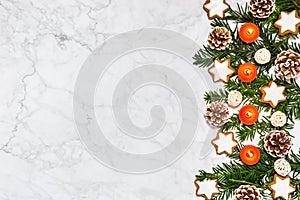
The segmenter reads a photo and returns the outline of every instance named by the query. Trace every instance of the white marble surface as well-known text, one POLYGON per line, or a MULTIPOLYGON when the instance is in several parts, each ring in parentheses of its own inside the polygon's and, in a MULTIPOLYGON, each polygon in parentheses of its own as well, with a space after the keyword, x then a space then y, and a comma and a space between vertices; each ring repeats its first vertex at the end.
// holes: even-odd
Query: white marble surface
MULTIPOLYGON (((118 172, 104 166, 90 155, 80 141, 74 122, 72 102, 75 82, 79 71, 87 57, 108 38, 117 34, 147 27, 162 28, 179 32, 195 41, 200 45, 206 41, 209 29, 209 22, 202 8, 203 1, 195 0, 45 0, 0 0, 0 81, 1 87, 0 96, 0 200, 126 200, 184 200, 195 199, 194 176, 200 168, 209 169, 218 162, 219 158, 212 153, 208 155, 206 159, 200 158, 200 148, 203 144, 205 139, 200 128, 194 142, 187 152, 174 164, 158 172, 139 175, 135 175, 118 172)), ((141 91, 133 97, 133 111, 131 116, 135 122, 143 126, 150 122, 147 116, 147 106, 152 106, 151 97, 141 91), (139 105, 140 96, 146 109, 135 110, 139 105)), ((166 105, 166 109, 170 111, 175 129, 181 118, 175 115, 179 112, 174 99, 162 90, 157 100, 166 105)), ((128 151, 135 151, 139 148, 144 152, 156 150, 159 146, 150 146, 150 149, 128 145, 128 151)), ((113 137, 111 142, 118 146, 118 139, 113 137)), ((167 145, 170 138, 162 136, 167 145)))

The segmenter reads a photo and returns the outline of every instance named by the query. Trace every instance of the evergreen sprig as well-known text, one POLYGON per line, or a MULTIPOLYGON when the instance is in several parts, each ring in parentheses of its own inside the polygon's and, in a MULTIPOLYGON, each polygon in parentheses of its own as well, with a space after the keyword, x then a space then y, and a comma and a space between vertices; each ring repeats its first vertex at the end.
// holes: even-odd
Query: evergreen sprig
MULTIPOLYGON (((259 163, 253 166, 249 166, 242 163, 239 156, 243 145, 238 146, 230 157, 231 161, 214 167, 211 172, 200 170, 196 178, 201 180, 217 178, 221 193, 213 198, 215 200, 224 200, 229 199, 233 196, 233 191, 243 184, 249 184, 260 188, 264 199, 271 199, 267 184, 273 181, 275 159, 267 154, 264 150, 263 141, 265 134, 275 129, 270 123, 269 119, 272 114, 277 111, 281 111, 287 114, 288 122, 279 130, 285 130, 289 135, 289 131, 294 128, 294 120, 300 120, 300 86, 293 80, 290 82, 280 80, 273 76, 269 73, 278 54, 284 50, 290 49, 296 52, 300 52, 300 44, 289 41, 298 37, 291 34, 284 36, 279 36, 279 31, 274 25, 282 11, 289 11, 296 10, 300 15, 300 0, 276 0, 276 11, 266 19, 260 19, 254 18, 248 10, 248 5, 242 6, 238 4, 236 10, 230 8, 226 16, 223 20, 217 19, 212 20, 211 27, 225 27, 230 31, 232 38, 232 42, 228 48, 222 51, 218 51, 211 49, 207 46, 203 46, 194 56, 194 64, 203 68, 207 68, 211 66, 216 59, 230 59, 232 67, 237 70, 239 66, 242 62, 255 62, 253 56, 256 51, 261 48, 267 48, 271 54, 271 60, 268 64, 262 65, 256 63, 259 72, 257 77, 252 83, 243 83, 237 78, 237 74, 234 74, 224 88, 214 91, 209 91, 205 93, 204 98, 207 104, 214 102, 227 102, 228 91, 237 90, 241 92, 243 96, 243 104, 250 104, 254 105, 262 112, 267 113, 264 117, 254 124, 249 126, 242 125, 237 114, 233 114, 225 125, 219 130, 225 132, 230 131, 234 131, 239 141, 243 142, 247 140, 259 139, 258 147, 261 153, 261 157, 259 163), (286 101, 281 103, 274 109, 268 104, 260 102, 261 94, 260 88, 267 85, 271 81, 275 81, 277 84, 286 87, 285 91, 286 101), (253 22, 260 28, 260 38, 252 44, 246 44, 240 40, 238 30, 241 24, 247 22, 253 22)), ((292 167, 291 182, 298 189, 292 195, 292 199, 296 199, 300 200, 300 149, 299 152, 293 152, 286 158, 292 167)))
POLYGON ((231 198, 234 190, 243 184, 249 185, 253 185, 259 188, 266 189, 269 182, 271 183, 274 172, 274 160, 268 155, 262 151, 261 159, 259 163, 253 166, 249 166, 244 164, 239 161, 239 153, 243 147, 241 144, 235 151, 231 157, 233 160, 228 163, 224 163, 213 168, 211 174, 203 170, 200 170, 198 175, 195 177, 201 181, 207 179, 218 179, 218 184, 221 189, 221 191, 219 195, 213 198, 215 200, 222 200, 231 198))
POLYGON ((210 105, 210 103, 218 101, 219 102, 227 102, 227 98, 228 92, 226 90, 220 89, 216 91, 210 91, 205 93, 204 95, 204 99, 208 105, 209 103, 210 105))

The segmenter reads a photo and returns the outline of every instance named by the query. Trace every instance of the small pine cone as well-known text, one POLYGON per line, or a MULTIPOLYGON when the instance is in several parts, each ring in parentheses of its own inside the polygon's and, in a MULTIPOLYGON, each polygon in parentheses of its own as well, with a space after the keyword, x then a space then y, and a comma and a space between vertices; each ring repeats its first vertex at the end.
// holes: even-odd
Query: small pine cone
POLYGON ((264 148, 268 154, 275 158, 280 158, 284 157, 289 153, 292 146, 292 141, 290 137, 283 131, 279 130, 271 131, 271 132, 265 136, 264 141, 264 148))
POLYGON ((262 200, 262 196, 259 191, 255 186, 246 185, 242 185, 234 191, 234 193, 233 200, 245 200, 243 199, 252 200, 262 200))
POLYGON ((249 10, 252 14, 254 17, 259 18, 268 18, 275 10, 275 0, 250 0, 250 3, 249 10))
POLYGON ((232 42, 232 38, 230 32, 224 27, 215 27, 210 33, 208 40, 209 47, 212 49, 215 49, 219 51, 224 50, 229 47, 230 43, 232 42))
POLYGON ((278 54, 275 63, 275 72, 278 77, 279 78, 283 80, 290 80, 290 79, 298 77, 300 74, 300 54, 297 53, 291 50, 281 52, 279 55, 278 54))
POLYGON ((212 102, 208 107, 206 111, 205 117, 207 121, 211 126, 218 127, 222 126, 229 121, 229 110, 226 104, 218 102, 212 102))

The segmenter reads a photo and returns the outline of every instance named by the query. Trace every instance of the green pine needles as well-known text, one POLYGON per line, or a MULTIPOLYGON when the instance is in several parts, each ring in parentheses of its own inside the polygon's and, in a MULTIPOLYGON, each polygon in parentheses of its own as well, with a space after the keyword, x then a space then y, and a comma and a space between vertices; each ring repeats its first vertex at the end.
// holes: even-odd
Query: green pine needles
MULTIPOLYGON (((261 158, 258 164, 251 166, 242 163, 239 156, 240 152, 243 147, 241 144, 236 148, 233 155, 229 156, 231 160, 230 163, 224 163, 213 168, 211 172, 200 170, 196 178, 201 181, 208 179, 213 179, 217 178, 220 190, 220 194, 215 196, 213 200, 222 200, 231 199, 234 191, 241 185, 253 185, 260 189, 263 199, 272 199, 271 191, 268 188, 268 184, 273 181, 274 173, 274 163, 276 159, 270 156, 264 151, 263 142, 264 136, 269 132, 275 129, 271 124, 269 120, 271 115, 276 111, 280 111, 286 114, 288 119, 286 125, 279 129, 286 131, 289 135, 289 131, 294 128, 294 120, 300 120, 300 87, 293 79, 290 83, 278 79, 270 74, 269 71, 273 66, 277 56, 282 51, 290 49, 296 52, 300 53, 300 45, 292 41, 298 37, 290 34, 283 36, 279 36, 278 29, 274 27, 274 22, 277 21, 281 11, 288 11, 297 10, 300 15, 300 0, 276 0, 276 11, 268 19, 260 19, 254 18, 248 10, 248 6, 238 6, 237 10, 230 9, 223 20, 215 19, 211 22, 211 27, 225 27, 230 31, 232 38, 232 42, 228 48, 222 51, 218 51, 205 46, 196 53, 194 57, 194 64, 203 68, 207 68, 211 66, 215 59, 230 59, 231 65, 236 71, 243 61, 255 63, 254 58, 254 53, 261 48, 267 48, 271 54, 271 61, 263 66, 256 63, 259 73, 256 79, 250 83, 245 83, 239 80, 235 75, 225 84, 224 89, 206 92, 204 98, 207 104, 214 102, 227 102, 228 91, 237 90, 241 92, 243 96, 243 104, 250 104, 256 106, 260 112, 266 113, 266 117, 252 125, 248 126, 241 124, 238 115, 232 115, 229 121, 219 130, 223 132, 233 131, 240 143, 249 140, 256 138, 261 138, 258 145, 261 152, 261 158), (271 80, 278 84, 285 87, 285 91, 286 101, 279 104, 275 109, 269 105, 260 101, 262 95, 260 88, 267 85, 271 80), (260 38, 252 44, 246 44, 240 40, 238 32, 238 25, 246 22, 251 22, 256 24, 260 30, 260 38)), ((298 152, 292 152, 285 158, 291 165, 292 169, 291 175, 291 184, 296 185, 296 191, 292 194, 291 199, 300 200, 300 151, 298 152)))

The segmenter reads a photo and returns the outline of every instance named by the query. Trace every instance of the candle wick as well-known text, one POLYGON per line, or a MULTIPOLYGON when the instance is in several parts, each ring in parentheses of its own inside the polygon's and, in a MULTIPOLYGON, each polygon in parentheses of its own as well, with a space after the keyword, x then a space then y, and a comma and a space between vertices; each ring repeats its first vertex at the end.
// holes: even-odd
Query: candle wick
POLYGON ((245 113, 246 117, 252 117, 253 113, 252 115, 252 112, 248 111, 245 113))
POLYGON ((247 154, 248 157, 252 158, 253 156, 254 155, 252 151, 248 151, 247 154))
POLYGON ((252 74, 251 70, 249 69, 245 69, 244 72, 247 76, 248 75, 252 74))
POLYGON ((252 29, 248 29, 247 32, 248 35, 252 35, 254 31, 252 29))

